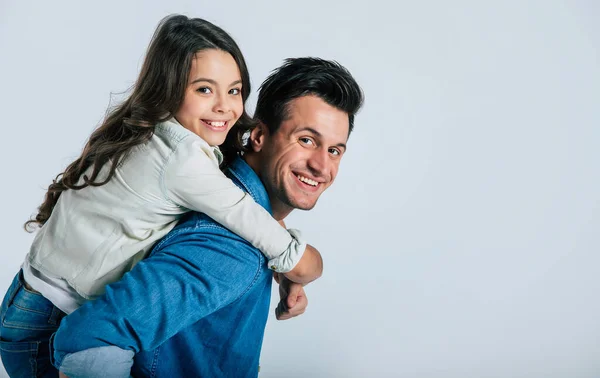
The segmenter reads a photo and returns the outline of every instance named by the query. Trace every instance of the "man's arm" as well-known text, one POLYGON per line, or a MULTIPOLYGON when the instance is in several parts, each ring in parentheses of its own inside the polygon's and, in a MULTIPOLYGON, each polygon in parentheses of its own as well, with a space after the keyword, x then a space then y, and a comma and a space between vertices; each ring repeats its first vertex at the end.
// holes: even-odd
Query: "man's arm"
POLYGON ((321 255, 318 250, 310 245, 307 245, 305 252, 300 260, 292 270, 283 274, 290 280, 300 284, 305 285, 321 277, 323 269, 323 263, 321 255))
MULTIPOLYGON (((301 259, 292 270, 284 274, 290 281, 304 285, 305 285, 321 277, 323 269, 323 263, 321 255, 317 249, 312 246, 307 244, 307 246, 301 259)), ((278 221, 281 226, 287 229, 286 225, 283 219, 278 221)), ((276 279, 278 283, 280 282, 276 279)))
POLYGON ((259 252, 243 241, 235 242, 218 233, 220 228, 205 227, 200 233, 194 229, 182 229, 172 233, 171 240, 161 244, 152 256, 142 261, 120 281, 108 286, 105 294, 96 300, 87 302, 79 309, 62 320, 61 325, 54 338, 55 360, 58 367, 67 355, 93 348, 116 346, 123 350, 136 352, 155 348, 184 328, 238 299, 252 284, 261 270, 261 258, 259 252), (227 248, 223 248, 222 240, 228 240, 227 248))

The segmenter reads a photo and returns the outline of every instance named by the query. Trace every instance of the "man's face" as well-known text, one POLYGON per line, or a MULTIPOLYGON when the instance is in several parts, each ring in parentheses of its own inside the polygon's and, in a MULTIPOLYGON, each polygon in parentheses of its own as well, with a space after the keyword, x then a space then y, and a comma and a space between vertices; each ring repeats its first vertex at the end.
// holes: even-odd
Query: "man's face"
POLYGON ((333 182, 336 176, 341 159, 345 151, 349 132, 349 121, 347 113, 332 106, 316 96, 309 95, 292 100, 288 106, 288 117, 271 136, 263 125, 250 136, 255 152, 257 149, 254 144, 257 136, 262 136, 262 143, 257 153, 258 161, 254 168, 259 174, 269 194, 274 213, 278 212, 284 216, 294 208, 309 210, 314 207, 319 197, 333 182))

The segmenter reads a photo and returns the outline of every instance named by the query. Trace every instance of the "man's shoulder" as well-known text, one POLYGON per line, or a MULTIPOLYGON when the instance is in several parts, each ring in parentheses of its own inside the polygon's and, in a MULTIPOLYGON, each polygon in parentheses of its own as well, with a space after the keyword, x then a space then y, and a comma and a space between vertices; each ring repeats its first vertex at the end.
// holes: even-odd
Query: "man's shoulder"
POLYGON ((189 269, 201 271, 210 271, 210 275, 220 276, 224 281, 235 281, 237 285, 247 279, 253 283, 257 276, 263 274, 268 269, 264 255, 247 241, 216 222, 204 214, 193 212, 161 240, 155 246, 146 260, 167 261, 178 266, 185 266, 189 269))
POLYGON ((201 245, 214 247, 217 246, 221 249, 237 249, 250 251, 261 254, 253 245, 228 229, 205 214, 197 212, 189 212, 182 219, 174 229, 169 232, 166 236, 157 243, 153 249, 152 254, 159 252, 167 248, 192 242, 199 246, 201 245))
MULTIPOLYGON (((153 255, 167 248, 171 250, 184 248, 190 243, 210 249, 231 250, 246 250, 262 258, 263 254, 250 243, 203 213, 191 211, 184 215, 175 228, 156 244, 150 254, 153 255)), ((228 166, 224 173, 243 191, 250 194, 255 201, 270 212, 270 204, 266 190, 255 172, 241 158, 237 157, 228 166)))

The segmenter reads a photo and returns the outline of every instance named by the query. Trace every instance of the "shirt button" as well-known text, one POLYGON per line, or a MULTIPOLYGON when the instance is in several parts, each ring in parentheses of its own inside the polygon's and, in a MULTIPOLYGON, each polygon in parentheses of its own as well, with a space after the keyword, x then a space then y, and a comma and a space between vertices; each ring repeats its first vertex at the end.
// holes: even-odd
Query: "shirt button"
POLYGON ((276 265, 272 265, 271 268, 272 270, 276 270, 277 268, 277 266, 276 265))

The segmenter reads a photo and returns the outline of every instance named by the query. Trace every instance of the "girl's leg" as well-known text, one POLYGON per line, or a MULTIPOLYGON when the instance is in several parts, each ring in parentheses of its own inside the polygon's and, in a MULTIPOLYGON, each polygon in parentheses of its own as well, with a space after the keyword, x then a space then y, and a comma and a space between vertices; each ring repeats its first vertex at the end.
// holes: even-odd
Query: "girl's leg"
POLYGON ((15 277, 3 300, 0 310, 0 355, 4 366, 10 377, 58 377, 58 370, 52 366, 50 359, 49 338, 57 330, 61 320, 66 315, 40 294, 26 287, 21 270, 15 277))

